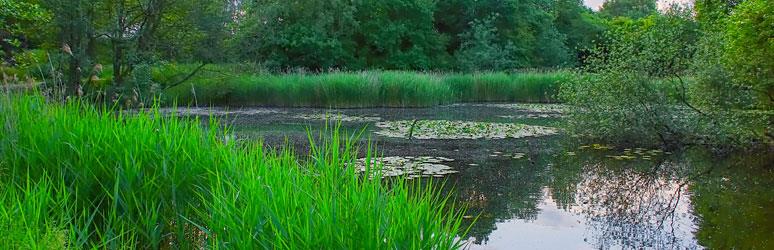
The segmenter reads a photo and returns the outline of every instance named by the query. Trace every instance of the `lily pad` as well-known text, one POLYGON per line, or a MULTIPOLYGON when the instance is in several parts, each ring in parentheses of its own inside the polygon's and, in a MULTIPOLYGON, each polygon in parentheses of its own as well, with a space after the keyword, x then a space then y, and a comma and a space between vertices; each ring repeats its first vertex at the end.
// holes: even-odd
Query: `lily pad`
MULTIPOLYGON (((367 160, 363 158, 357 160, 356 165, 358 172, 366 172, 367 167, 376 169, 380 168, 382 178, 400 176, 405 176, 409 179, 424 177, 440 177, 459 172, 444 163, 452 162, 455 160, 450 158, 425 156, 419 157, 409 157, 392 156, 388 157, 381 157, 371 158, 371 164, 366 164, 367 160)), ((376 173, 371 173, 372 178, 376 173)))
POLYGON ((269 108, 236 109, 212 108, 193 107, 187 108, 183 108, 180 107, 176 108, 161 108, 157 110, 163 115, 192 116, 190 115, 203 116, 207 116, 212 115, 216 116, 235 115, 253 115, 276 114, 286 114, 287 112, 269 108))
POLYGON ((489 107, 509 109, 516 111, 532 113, 553 113, 560 114, 565 113, 567 109, 567 105, 557 104, 525 104, 520 104, 455 104, 450 106, 470 106, 489 107))
POLYGON ((327 120, 331 121, 352 122, 376 122, 381 120, 381 117, 363 116, 353 116, 342 114, 330 114, 319 113, 315 114, 301 114, 292 116, 292 118, 298 119, 311 120, 327 120))
POLYGON ((494 139, 515 138, 534 137, 552 135, 559 133, 557 128, 511 123, 476 122, 468 121, 430 120, 421 120, 415 121, 405 120, 403 121, 386 121, 376 123, 376 127, 382 129, 376 132, 376 134, 388 137, 403 138, 428 139, 494 139))

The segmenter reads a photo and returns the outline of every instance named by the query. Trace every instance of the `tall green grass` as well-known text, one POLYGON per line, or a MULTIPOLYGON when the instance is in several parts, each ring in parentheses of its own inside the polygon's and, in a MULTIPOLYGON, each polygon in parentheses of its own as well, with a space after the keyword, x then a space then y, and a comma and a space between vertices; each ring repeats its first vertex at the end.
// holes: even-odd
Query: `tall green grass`
POLYGON ((492 73, 456 74, 445 75, 444 79, 444 83, 450 87, 455 96, 455 101, 466 102, 528 102, 545 103, 556 102, 556 95, 559 89, 559 85, 569 76, 569 73, 561 72, 540 73, 536 72, 514 73, 510 74, 501 72, 494 72, 492 73))
MULTIPOLYGON (((536 73, 431 73, 396 71, 364 71, 360 72, 298 73, 280 74, 260 73, 256 74, 240 72, 219 66, 212 66, 186 82, 164 92, 168 100, 186 104, 210 105, 245 106, 335 107, 345 108, 368 107, 421 107, 460 102, 554 102, 558 86, 569 74, 564 72, 536 73)), ((157 70, 153 77, 160 83, 172 83, 191 67, 169 67, 157 70)))
POLYGON ((421 187, 398 180, 385 181, 364 178, 349 166, 360 148, 352 140, 333 131, 330 136, 311 140, 311 155, 299 157, 288 151, 276 152, 263 149, 260 144, 233 145, 214 122, 206 128, 193 121, 163 116, 155 111, 131 115, 74 101, 66 104, 48 103, 40 96, 0 96, 0 221, 0 249, 30 248, 215 248, 242 249, 265 248, 292 249, 325 248, 364 249, 429 248, 450 249, 462 247, 457 235, 460 231, 461 212, 431 185, 421 187))

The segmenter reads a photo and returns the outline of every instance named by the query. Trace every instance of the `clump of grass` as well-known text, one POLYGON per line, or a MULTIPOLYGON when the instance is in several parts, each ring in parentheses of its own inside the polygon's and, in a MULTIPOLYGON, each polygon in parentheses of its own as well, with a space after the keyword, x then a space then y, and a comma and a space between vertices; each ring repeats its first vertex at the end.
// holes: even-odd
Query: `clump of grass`
POLYGON ((418 105, 422 106, 439 104, 445 102, 444 97, 451 94, 448 88, 444 86, 436 76, 415 74, 403 72, 362 72, 358 73, 332 73, 316 75, 300 74, 278 75, 257 75, 238 77, 228 84, 231 92, 225 104, 230 105, 253 106, 295 106, 318 107, 361 107, 376 106, 399 107, 418 105))
POLYGON ((290 151, 276 152, 264 149, 258 144, 237 146, 223 139, 228 130, 220 130, 214 121, 206 129, 197 122, 162 116, 156 111, 131 115, 74 101, 66 104, 48 103, 39 96, 0 97, 0 216, 0 231, 8 240, 0 241, 0 248, 157 248, 171 246, 177 248, 273 248, 286 249, 309 248, 382 249, 411 248, 460 248, 461 213, 431 185, 419 187, 398 179, 386 183, 356 173, 352 163, 356 160, 357 146, 334 131, 328 140, 312 140, 312 154, 306 157, 297 157, 290 151))
POLYGON ((562 81, 568 77, 569 73, 556 72, 554 73, 516 73, 508 74, 501 72, 493 72, 490 73, 456 74, 448 75, 445 79, 446 84, 450 86, 455 95, 455 99, 462 102, 533 102, 548 103, 556 101, 555 96, 562 81))
MULTIPOLYGON (((329 107, 349 108, 366 107, 424 107, 459 102, 553 102, 559 85, 568 74, 563 72, 543 73, 473 73, 465 74, 451 73, 447 74, 400 71, 373 71, 351 72, 271 74, 265 73, 255 74, 233 71, 217 66, 212 66, 211 70, 207 71, 183 84, 169 89, 165 92, 169 99, 182 103, 204 105, 249 106, 329 107)), ((174 74, 158 71, 156 77, 159 82, 173 82, 174 74)))

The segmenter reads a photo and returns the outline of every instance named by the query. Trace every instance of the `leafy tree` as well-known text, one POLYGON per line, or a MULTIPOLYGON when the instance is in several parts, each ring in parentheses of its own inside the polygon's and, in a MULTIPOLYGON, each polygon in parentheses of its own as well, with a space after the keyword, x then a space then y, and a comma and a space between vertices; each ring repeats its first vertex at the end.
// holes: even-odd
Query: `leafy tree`
POLYGON ((494 17, 481 20, 473 21, 471 30, 462 34, 464 41, 456 56, 460 68, 469 71, 494 70, 505 70, 514 68, 522 65, 514 57, 516 53, 514 45, 509 41, 504 44, 498 44, 496 40, 497 29, 493 25, 494 17))
MULTIPOLYGON (((754 6, 754 2, 748 1, 741 4, 736 1, 699 1, 695 8, 701 27, 701 34, 693 64, 693 72, 695 84, 691 90, 692 101, 713 118, 715 123, 725 128, 742 141, 758 140, 771 141, 774 137, 774 125, 770 114, 772 100, 771 89, 771 65, 765 55, 768 51, 765 38, 754 38, 759 35, 766 36, 766 32, 770 32, 771 26, 765 27, 765 15, 751 18, 745 14, 749 11, 765 11, 765 6, 759 5, 751 9, 742 9, 743 6, 754 6)), ((768 41, 769 49, 772 43, 768 41)))
POLYGON ((175 1, 167 6, 168 9, 162 17, 162 25, 158 29, 155 35, 155 48, 156 56, 168 60, 188 62, 194 61, 221 62, 230 60, 226 47, 231 34, 229 29, 224 28, 232 23, 232 7, 228 1, 194 0, 187 1, 175 1))
POLYGON ((491 24, 497 31, 494 40, 496 44, 512 44, 513 50, 513 60, 520 62, 518 66, 525 67, 556 66, 565 62, 558 62, 567 60, 567 49, 564 43, 565 36, 554 27, 553 1, 541 0, 528 0, 524 1, 510 0, 484 0, 478 1, 460 0, 440 1, 436 15, 436 26, 440 32, 451 38, 446 52, 455 53, 466 43, 464 34, 470 32, 473 28, 472 24, 477 20, 484 20, 491 17, 496 17, 491 24))
POLYGON ((52 20, 57 32, 57 37, 61 45, 61 51, 67 65, 64 71, 66 78, 64 84, 67 95, 82 95, 83 83, 84 74, 89 74, 94 63, 94 54, 97 36, 95 27, 96 23, 96 9, 103 3, 83 0, 45 0, 41 3, 52 12, 52 20))
POLYGON ((723 29, 724 25, 718 22, 722 22, 731 14, 732 10, 744 0, 696 0, 694 7, 698 21, 704 25, 703 29, 713 29, 712 26, 719 26, 713 28, 723 29))
POLYGON ((571 64, 581 63, 583 59, 587 56, 588 52, 601 44, 606 27, 605 21, 592 11, 583 5, 582 0, 558 0, 555 8, 556 18, 554 22, 558 31, 566 36, 565 44, 575 58, 575 60, 570 60, 567 64, 571 64))
POLYGON ((436 11, 436 0, 394 0, 388 1, 372 0, 359 2, 356 6, 357 11, 356 18, 360 26, 354 38, 356 46, 356 57, 367 65, 374 67, 390 69, 430 69, 444 66, 447 55, 444 49, 448 38, 438 33, 434 27, 434 15, 436 11))
POLYGON ((610 18, 619 17, 626 17, 636 19, 646 17, 657 12, 656 0, 607 0, 602 6, 599 12, 603 16, 610 18))
POLYGON ((581 73, 572 81, 562 86, 560 97, 577 109, 568 121, 569 129, 575 133, 603 140, 626 143, 673 145, 678 142, 689 139, 693 136, 680 111, 673 109, 676 102, 671 97, 675 87, 680 85, 679 80, 688 73, 695 36, 696 28, 686 11, 664 15, 654 15, 644 19, 633 20, 614 26, 608 34, 608 44, 604 50, 595 51, 581 73))
POLYGON ((348 1, 326 1, 320 0, 306 1, 262 0, 243 6, 246 15, 241 21, 234 43, 236 53, 240 55, 242 59, 253 61, 263 61, 277 68, 301 67, 313 69, 322 69, 343 66, 354 61, 353 56, 354 45, 351 38, 358 27, 355 21, 355 7, 348 1))
POLYGON ((38 1, 34 0, 0 0, 0 47, 2 47, 2 55, 5 61, 9 63, 14 64, 13 54, 16 49, 23 47, 29 47, 28 41, 31 36, 35 36, 42 32, 42 26, 49 21, 51 17, 49 12, 40 5, 38 1))
POLYGON ((152 83, 145 81, 138 83, 137 79, 150 79, 150 71, 143 69, 134 73, 135 68, 144 68, 158 59, 157 53, 159 42, 157 34, 165 27, 164 18, 168 16, 170 7, 178 3, 168 0, 98 0, 94 1, 78 0, 43 0, 42 5, 53 12, 53 21, 58 38, 62 45, 62 55, 67 66, 65 71, 68 95, 84 95, 84 87, 96 87, 95 83, 103 68, 99 62, 109 60, 112 67, 108 68, 111 75, 111 80, 116 91, 123 92, 134 101, 152 83), (146 74, 141 76, 135 74, 146 74))
POLYGON ((739 5, 734 11, 730 18, 726 33, 728 37, 728 43, 726 49, 726 57, 733 69, 732 73, 737 83, 759 93, 761 104, 770 109, 774 103, 774 59, 774 14, 774 5, 765 0, 747 0, 739 5))

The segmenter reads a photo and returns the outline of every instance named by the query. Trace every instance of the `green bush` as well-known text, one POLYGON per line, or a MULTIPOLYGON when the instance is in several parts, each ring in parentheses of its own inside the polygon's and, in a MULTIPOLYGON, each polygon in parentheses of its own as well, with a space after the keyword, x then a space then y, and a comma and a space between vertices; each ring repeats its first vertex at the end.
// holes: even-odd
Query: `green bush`
MULTIPOLYGON (((692 48, 684 44, 692 44, 695 37, 695 27, 687 18, 684 11, 662 15, 655 15, 635 21, 627 21, 612 29, 608 35, 609 45, 603 50, 598 50, 588 60, 588 66, 579 74, 561 87, 561 98, 573 107, 570 119, 567 119, 568 130, 572 133, 617 143, 670 146, 689 140, 688 125, 684 122, 689 119, 699 119, 684 109, 675 109, 674 87, 681 91, 688 68, 692 48)), ((682 92, 678 92, 678 96, 682 97, 682 92)))

